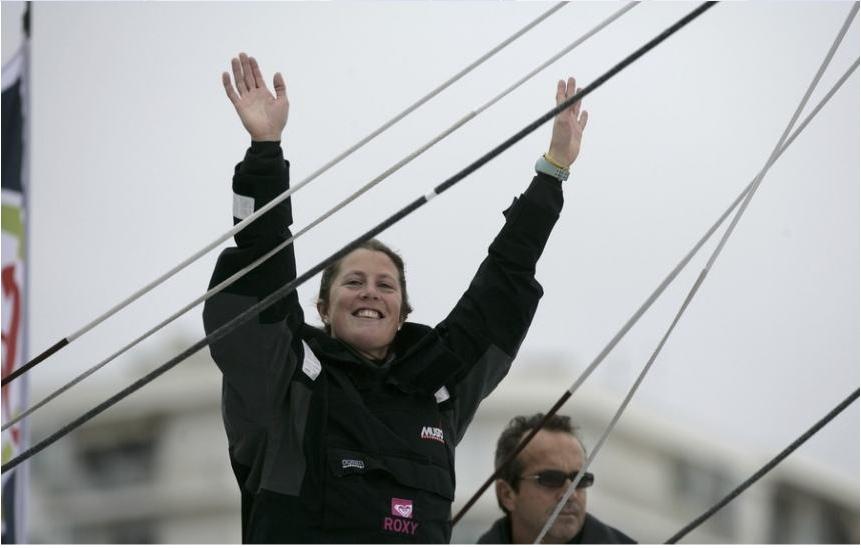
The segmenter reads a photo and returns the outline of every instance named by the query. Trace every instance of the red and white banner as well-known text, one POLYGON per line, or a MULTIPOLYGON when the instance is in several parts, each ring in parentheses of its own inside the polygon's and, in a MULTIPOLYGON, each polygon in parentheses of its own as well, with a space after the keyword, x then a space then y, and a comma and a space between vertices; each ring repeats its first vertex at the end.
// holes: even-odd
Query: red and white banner
MULTIPOLYGON (((27 163, 26 144, 29 50, 26 42, 12 60, 2 67, 2 337, 2 376, 6 376, 24 363, 26 319, 26 193, 27 163)), ((24 543, 24 493, 27 480, 27 463, 2 476, 2 543, 24 543)), ((27 377, 23 376, 2 387, 2 423, 6 422, 25 409, 28 402, 27 377)), ((24 448, 28 442, 26 419, 2 432, 2 460, 4 464, 24 448)))

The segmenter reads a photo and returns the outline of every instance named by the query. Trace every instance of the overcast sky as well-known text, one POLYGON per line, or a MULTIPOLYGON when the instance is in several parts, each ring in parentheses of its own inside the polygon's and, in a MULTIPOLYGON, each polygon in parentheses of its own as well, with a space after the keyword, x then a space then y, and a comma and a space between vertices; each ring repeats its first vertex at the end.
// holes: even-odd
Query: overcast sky
MULTIPOLYGON (((277 69, 286 76, 291 107, 284 146, 297 182, 551 6, 543 2, 381 3, 34 3, 33 10, 30 349, 35 353, 70 334, 231 227, 230 174, 249 141, 219 83, 230 57, 242 50, 257 56, 268 82, 277 69)), ((538 269, 546 294, 520 356, 564 363, 559 394, 548 394, 548 408, 764 164, 851 7, 849 2, 721 3, 584 100, 590 116, 581 154, 565 187, 566 206, 538 269)), ((772 170, 632 404, 752 450, 776 453, 859 385, 859 78, 856 72, 772 170)), ((297 243, 300 273, 455 172, 552 107, 556 80, 572 74, 585 85, 694 7, 692 3, 643 3, 297 243)), ((405 254, 415 322, 436 323, 463 292, 502 219, 501 212, 529 182, 536 157, 546 150, 551 128, 546 126, 380 237, 405 254)), ((621 7, 619 3, 569 5, 390 131, 295 195, 294 216, 299 228, 491 97, 621 7)), ((204 292, 216 255, 212 253, 54 358, 31 377, 34 397, 43 396, 204 292)), ((588 382, 622 396, 650 355, 705 260, 701 254, 588 382)), ((858 483, 860 410, 857 403, 798 452, 800 457, 858 483)), ((98 375, 120 379, 139 374, 141 359, 154 366, 169 358, 164 342, 203 337, 199 308, 98 375)), ((859 55, 857 17, 812 100, 816 101, 859 55)), ((7 29, 18 26, 16 11, 3 2, 3 60, 11 55, 7 29)), ((316 278, 299 290, 309 320, 318 320, 313 311, 316 278)))

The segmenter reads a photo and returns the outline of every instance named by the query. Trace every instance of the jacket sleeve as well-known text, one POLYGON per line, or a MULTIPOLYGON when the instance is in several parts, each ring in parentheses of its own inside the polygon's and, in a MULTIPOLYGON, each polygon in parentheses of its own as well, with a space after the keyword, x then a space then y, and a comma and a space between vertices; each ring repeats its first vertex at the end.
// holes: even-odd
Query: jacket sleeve
MULTIPOLYGON (((244 439, 249 431, 262 430, 277 398, 285 393, 296 362, 297 343, 293 336, 303 321, 297 295, 294 291, 209 346, 211 355, 224 376, 224 414, 229 441, 232 446, 244 439)), ((205 302, 203 314, 205 330, 210 334, 297 276, 292 244, 205 302)), ((289 188, 289 164, 285 161, 279 144, 274 142, 253 142, 243 161, 236 166, 232 184, 234 195, 234 224, 239 222, 289 188)), ((235 235, 236 247, 227 248, 220 254, 209 287, 217 285, 291 236, 289 229, 292 219, 290 199, 278 205, 235 235)))
POLYGON ((535 278, 535 267, 561 211, 563 203, 561 183, 550 176, 537 174, 527 189, 505 213, 505 224, 490 246, 488 252, 467 290, 447 317, 436 329, 446 345, 462 363, 456 375, 444 384, 452 399, 456 440, 460 441, 481 400, 489 394, 507 373, 529 328, 543 290, 535 278))

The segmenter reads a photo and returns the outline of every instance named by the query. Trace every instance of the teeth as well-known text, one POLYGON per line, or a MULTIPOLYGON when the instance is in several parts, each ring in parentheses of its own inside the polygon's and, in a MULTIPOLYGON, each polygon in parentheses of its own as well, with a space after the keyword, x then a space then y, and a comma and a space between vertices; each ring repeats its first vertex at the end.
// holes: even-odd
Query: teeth
POLYGON ((381 319, 382 317, 381 313, 375 310, 365 309, 361 309, 354 313, 355 316, 364 318, 381 319))

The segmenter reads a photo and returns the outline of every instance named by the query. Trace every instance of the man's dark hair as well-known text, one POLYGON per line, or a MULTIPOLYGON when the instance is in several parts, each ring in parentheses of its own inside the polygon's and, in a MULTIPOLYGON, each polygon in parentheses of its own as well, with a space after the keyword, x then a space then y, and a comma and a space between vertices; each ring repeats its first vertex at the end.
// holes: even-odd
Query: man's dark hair
MULTIPOLYGON (((495 469, 500 468, 512 455, 526 433, 530 431, 544 419, 544 413, 538 413, 531 416, 515 416, 509 423, 498 439, 494 461, 495 469)), ((552 415, 542 427, 542 430, 553 432, 561 432, 569 434, 575 438, 581 446, 585 455, 586 449, 579 435, 579 429, 571 424, 570 416, 558 415, 552 415)), ((516 492, 519 485, 520 477, 523 472, 523 466, 518 457, 500 469, 498 478, 507 481, 516 492)), ((508 512, 497 496, 498 505, 507 516, 508 512)))

